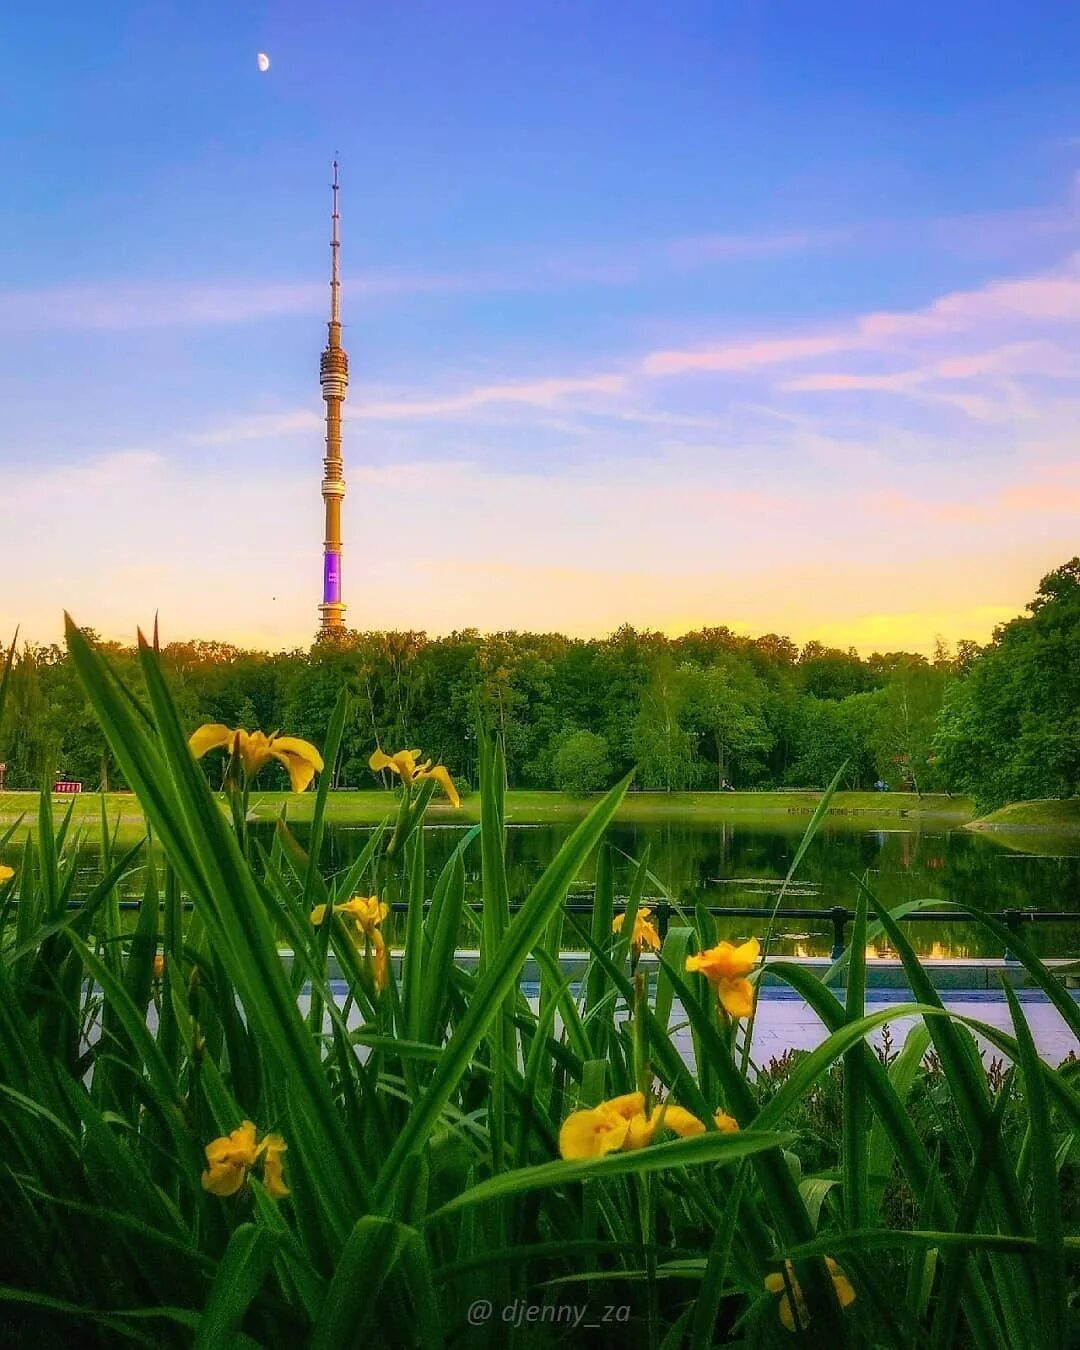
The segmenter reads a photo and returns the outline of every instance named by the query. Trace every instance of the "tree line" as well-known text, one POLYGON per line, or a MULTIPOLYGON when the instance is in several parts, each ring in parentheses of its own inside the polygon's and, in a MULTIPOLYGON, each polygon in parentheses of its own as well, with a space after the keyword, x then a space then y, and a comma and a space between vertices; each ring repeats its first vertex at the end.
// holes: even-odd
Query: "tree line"
MULTIPOLYGON (((964 641, 952 652, 940 644, 932 659, 905 651, 861 656, 812 642, 802 647, 777 634, 746 638, 721 625, 674 638, 624 627, 607 638, 583 640, 552 634, 459 632, 434 639, 421 632, 347 632, 300 650, 266 653, 208 641, 172 642, 162 647, 164 669, 183 716, 192 728, 207 721, 288 733, 320 742, 342 684, 351 691, 350 715, 335 786, 373 786, 368 760, 372 746, 419 748, 448 765, 465 785, 475 782, 479 725, 504 738, 510 787, 588 792, 637 765, 637 786, 654 790, 825 786, 845 760, 846 786, 968 793, 985 809, 1023 798, 1080 793, 1080 564, 1076 557, 1044 578, 1026 614, 999 628, 985 648, 964 641)), ((79 780, 88 788, 125 788, 63 648, 25 644, 16 654, 0 743, 8 788, 35 788, 51 773, 79 780)), ((115 669, 137 689, 138 669, 132 648, 101 643, 115 669)))

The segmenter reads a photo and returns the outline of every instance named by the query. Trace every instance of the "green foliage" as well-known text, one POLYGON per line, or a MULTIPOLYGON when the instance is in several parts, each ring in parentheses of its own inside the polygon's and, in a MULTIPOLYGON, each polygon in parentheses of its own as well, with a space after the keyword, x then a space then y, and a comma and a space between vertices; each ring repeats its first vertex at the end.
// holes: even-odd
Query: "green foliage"
POLYGON ((555 784, 558 789, 571 795, 582 796, 599 789, 610 782, 612 771, 607 742, 603 737, 586 730, 571 731, 559 744, 553 757, 552 770, 555 784))
POLYGON ((939 772, 950 786, 972 795, 981 811, 989 811, 1013 801, 1080 795, 1080 558, 1075 558, 1043 579, 1027 615, 998 628, 991 644, 968 663, 965 675, 950 684, 935 741, 939 772))
MULTIPOLYGON (((860 659, 811 644, 801 654, 783 638, 741 638, 724 629, 708 629, 677 638, 625 628, 606 639, 582 641, 549 634, 479 634, 469 631, 434 640, 421 633, 349 633, 316 642, 309 650, 268 654, 200 640, 164 645, 161 671, 188 731, 207 722, 271 731, 286 726, 296 735, 317 741, 343 686, 349 691, 350 705, 334 787, 376 786, 367 764, 371 745, 419 747, 476 783, 481 726, 499 735, 505 747, 508 787, 549 789, 556 785, 555 758, 570 729, 586 728, 606 741, 612 777, 640 764, 639 783, 647 788, 715 787, 825 786, 841 759, 850 759, 855 786, 870 787, 879 771, 877 746, 889 742, 886 726, 861 722, 832 749, 820 741, 825 725, 814 713, 888 686, 902 675, 899 657, 860 659)), ((47 762, 91 788, 129 786, 104 740, 67 654, 61 648, 24 646, 16 661, 9 709, 0 726, 0 758, 8 761, 7 787, 36 790, 47 762)), ((102 647, 112 667, 144 698, 143 678, 132 650, 110 643, 102 647)), ((936 709, 920 702, 908 740, 928 739, 936 709)), ((283 769, 273 767, 261 784, 270 790, 287 786, 283 769)))
MULTIPOLYGON (((860 657, 811 642, 801 650, 776 634, 749 639, 717 627, 674 638, 624 627, 607 639, 571 640, 556 634, 462 632, 432 640, 422 633, 349 633, 318 641, 308 650, 270 654, 199 641, 167 644, 161 654, 162 673, 188 731, 207 721, 272 731, 282 727, 317 741, 344 686, 351 697, 334 787, 376 786, 367 764, 371 745, 418 747, 477 783, 481 727, 503 740, 507 787, 549 789, 560 784, 554 764, 571 730, 586 729, 606 741, 610 770, 597 785, 637 767, 639 786, 661 790, 789 787, 824 788, 841 762, 849 764, 845 787, 866 789, 881 779, 893 790, 971 793, 984 811, 1017 799, 1080 793, 1080 562, 1073 560, 1045 578, 1027 616, 1002 627, 985 651, 963 642, 952 657, 940 648, 932 660, 901 651, 860 657)), ((70 660, 61 648, 24 645, 15 662, 6 712, 0 722, 0 759, 7 760, 7 787, 36 790, 48 765, 93 788, 130 786, 106 744, 70 660)), ((134 652, 115 643, 102 648, 110 664, 143 697, 142 678, 134 652)), ((285 788, 285 770, 273 767, 262 785, 285 788)))
MULTIPOLYGON (((412 1346, 567 1343, 565 1329, 536 1319, 507 1330, 515 1309, 575 1304, 596 1320, 625 1307, 610 1341, 628 1350, 680 1345, 993 1346, 1063 1346, 1076 1338, 1076 1141, 1080 1112, 1074 1069, 1040 1063, 1015 999, 1012 1034, 946 1013, 891 914, 867 894, 847 964, 848 1006, 804 967, 775 962, 772 972, 813 1005, 829 1033, 813 1053, 744 1077, 738 1028, 718 1018, 715 995, 684 967, 687 950, 711 941, 696 919, 668 934, 656 980, 629 966, 628 935, 613 936, 610 856, 601 848, 588 969, 578 992, 557 969, 567 889, 598 845, 628 786, 621 780, 576 828, 515 915, 506 904, 502 747, 493 739, 477 748, 482 816, 435 879, 424 868, 423 791, 403 800, 399 847, 380 829, 346 875, 326 870, 319 844, 328 795, 321 784, 307 854, 283 820, 269 850, 247 838, 245 809, 223 813, 185 744, 183 724, 156 654, 139 652, 143 705, 135 704, 93 647, 72 629, 71 657, 120 769, 135 789, 162 851, 102 852, 102 876, 87 880, 67 826, 55 830, 47 801, 15 877, 0 887, 0 1321, 16 1346, 412 1346), (568 1114, 636 1087, 699 1115, 705 1131, 590 1160, 561 1161, 557 1136, 568 1114), (203 1187, 204 1146, 247 1120, 284 1137, 287 1196, 275 1201, 262 1163, 228 1196, 203 1187), (393 884, 409 899, 404 952, 380 990, 364 942, 332 906, 393 884), (865 941, 884 928, 904 962, 917 1002, 863 1015, 865 941), (479 866, 485 882, 477 975, 453 963, 453 935, 465 920, 465 870, 479 866), (764 1282, 789 1258, 805 1301, 808 1330, 792 1339, 764 1282), (910 1052, 883 1064, 864 1039, 888 1017, 922 1019, 910 1052), (144 883, 136 932, 124 933, 115 901, 118 880, 137 867, 144 883), (970 1027, 1019 1067, 986 1073, 972 1045, 970 1027), (519 980, 530 953, 543 971, 539 1004, 526 998, 519 980), (856 1299, 842 1310, 823 1256, 839 1261, 856 1299), (718 1104, 741 1125, 733 1134, 712 1127, 718 1104), (696 1053, 684 1057, 674 1038, 689 1021, 696 1053)), ((1075 1031, 1080 1017, 1069 994, 1018 939, 1016 957, 1075 1031)), ((330 708, 324 758, 335 762, 356 712, 342 696, 330 708)), ((649 872, 643 858, 629 900, 637 907, 649 872)))

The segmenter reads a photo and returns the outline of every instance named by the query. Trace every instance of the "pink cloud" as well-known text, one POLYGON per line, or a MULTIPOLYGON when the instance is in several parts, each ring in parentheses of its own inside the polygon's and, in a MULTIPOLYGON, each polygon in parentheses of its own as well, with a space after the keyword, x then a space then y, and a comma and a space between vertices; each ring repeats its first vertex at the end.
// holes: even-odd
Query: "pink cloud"
MULTIPOLYGON (((1054 274, 992 282, 981 288, 947 294, 918 310, 871 312, 831 331, 740 341, 710 347, 655 351, 644 358, 639 368, 648 376, 668 376, 700 371, 737 372, 775 365, 795 364, 840 352, 879 351, 915 340, 929 340, 1011 324, 1080 324, 1080 262, 1072 258, 1066 268, 1054 274)), ((890 384, 806 384, 803 388, 896 388, 890 377, 871 376, 872 380, 890 379, 890 384)))
POLYGON ((510 382, 481 386, 453 395, 433 399, 373 402, 359 405, 356 412, 359 417, 374 420, 391 420, 449 416, 495 404, 519 404, 544 408, 556 407, 568 400, 584 396, 617 394, 625 388, 625 377, 618 374, 602 374, 594 376, 544 379, 530 381, 510 382))
POLYGON ((646 375, 655 376, 675 375, 696 371, 740 371, 828 355, 848 348, 853 345, 851 337, 824 334, 817 336, 766 339, 729 344, 712 349, 671 350, 652 353, 641 362, 641 369, 646 375))

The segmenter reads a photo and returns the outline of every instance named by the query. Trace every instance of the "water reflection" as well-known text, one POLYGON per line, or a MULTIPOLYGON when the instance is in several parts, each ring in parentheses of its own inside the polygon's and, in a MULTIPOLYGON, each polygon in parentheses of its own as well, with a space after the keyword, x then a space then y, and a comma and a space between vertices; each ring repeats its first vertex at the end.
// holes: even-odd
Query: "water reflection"
MULTIPOLYGON (((989 838, 969 831, 855 830, 847 826, 822 830, 811 844, 784 899, 784 908, 824 910, 836 905, 853 908, 860 878, 890 908, 905 901, 933 898, 996 912, 1006 909, 1080 910, 1080 857, 1042 857, 1008 851, 989 838)), ((665 823, 612 826, 607 834, 617 895, 627 896, 636 860, 649 848, 649 869, 682 906, 697 902, 726 907, 772 907, 802 836, 802 824, 790 829, 727 823, 707 826, 665 823)), ((507 833, 507 866, 511 900, 522 900, 573 827, 568 824, 509 825, 507 833)), ((908 923, 904 926, 919 953, 934 958, 1002 956, 996 941, 973 924, 958 920, 908 923)), ((778 929, 777 950, 789 955, 828 956, 834 938, 830 920, 803 916, 786 920, 778 929)), ((1080 925, 1064 921, 1023 925, 1024 937, 1044 956, 1080 956, 1080 925)), ((427 892, 468 827, 442 824, 426 830, 427 892)), ((365 827, 327 827, 327 866, 342 869, 359 854, 370 833, 365 827)), ((733 940, 761 932, 765 921, 755 918, 718 919, 718 933, 733 940)), ((469 845, 465 869, 470 900, 481 900, 479 840, 469 845)), ((100 859, 87 850, 80 856, 78 893, 87 890, 100 876, 100 859)), ((587 903, 595 881, 595 854, 571 887, 574 896, 587 903)), ((895 955, 879 940, 866 954, 874 960, 895 955)), ((142 882, 135 874, 124 884, 127 894, 139 895, 142 882)), ((661 888, 648 884, 646 895, 659 898, 661 888)), ((269 841, 272 825, 255 827, 269 841)), ((294 826, 298 839, 305 841, 304 826, 294 826)))
MULTIPOLYGON (((852 831, 824 829, 811 844, 784 899, 785 908, 823 910, 836 905, 854 907, 860 877, 887 906, 932 897, 994 912, 1012 908, 1073 909, 1080 907, 1080 857, 1046 858, 1006 852, 989 838, 963 830, 935 833, 911 830, 852 831)), ((802 835, 801 827, 791 830, 727 823, 705 826, 665 823, 611 826, 605 838, 612 851, 616 894, 627 895, 635 861, 649 849, 649 869, 683 906, 698 902, 727 907, 771 907, 775 902, 802 835)), ((521 900, 573 828, 565 823, 507 827, 507 862, 511 899, 521 900)), ((906 929, 919 953, 935 957, 1001 956, 994 940, 973 925, 959 920, 907 923, 906 929)), ((778 949, 793 955, 827 955, 832 945, 832 923, 804 917, 787 921, 780 930, 778 949)), ((1042 955, 1080 955, 1080 924, 1049 922, 1024 926, 1024 935, 1042 955)), ((465 829, 446 827, 427 832, 426 860, 432 883, 465 829)), ((331 862, 340 868, 357 855, 367 836, 366 829, 330 829, 331 862)), ((738 938, 761 930, 762 920, 719 919, 720 936, 738 938)), ((479 848, 474 842, 465 863, 471 899, 480 899, 479 848)), ((571 889, 586 900, 595 882, 595 855, 571 889)), ((879 942, 874 953, 878 958, 895 955, 879 942)), ((647 893, 660 895, 660 888, 646 886, 647 893)))

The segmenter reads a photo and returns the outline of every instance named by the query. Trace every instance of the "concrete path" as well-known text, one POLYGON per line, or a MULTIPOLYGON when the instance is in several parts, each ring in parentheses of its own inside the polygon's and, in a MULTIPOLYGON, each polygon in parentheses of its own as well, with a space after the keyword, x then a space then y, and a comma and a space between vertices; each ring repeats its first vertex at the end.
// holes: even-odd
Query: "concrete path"
MULTIPOLYGON (((825 1026, 805 1001, 789 991, 768 987, 760 995, 752 1045, 752 1060, 761 1065, 790 1049, 811 1050, 828 1038, 825 1026)), ((1021 989, 1016 992, 1040 1055, 1055 1067, 1073 1051, 1080 1057, 1080 1046, 1063 1017, 1040 990, 1021 989)), ((982 1021, 1013 1035, 1009 1006, 1000 991, 973 989, 941 991, 942 1002, 950 1011, 982 1021)), ((907 989, 869 989, 866 999, 867 1012, 915 1001, 907 989)), ((692 1040, 682 1008, 677 1003, 673 1006, 670 1025, 676 1028, 673 1041, 687 1063, 694 1064, 692 1040)), ((894 1050, 899 1050, 910 1028, 922 1019, 903 1015, 887 1022, 894 1050)), ((1002 1052, 976 1035, 988 1063, 1002 1052)), ((523 988, 534 1011, 538 1007, 537 987, 526 982, 523 988)), ((344 981, 333 980, 332 987, 337 998, 343 1002, 348 988, 344 981)), ((868 1038, 876 1047, 882 1043, 883 1029, 879 1028, 868 1038)), ((1068 990, 1070 996, 1080 1005, 1080 990, 1068 990)), ((359 1014, 354 1008, 349 1023, 359 1025, 359 1014)), ((307 998, 303 993, 300 1000, 306 1012, 307 998)))
MULTIPOLYGON (((799 997, 767 989, 760 998, 752 1046, 752 1059, 763 1064, 790 1048, 811 1050, 827 1038, 825 1027, 808 1005, 799 997)), ((1020 990, 1018 996, 1039 1053, 1049 1063, 1056 1066, 1072 1052, 1080 1056, 1080 1046, 1058 1011, 1040 991, 1020 990)), ((1009 1006, 999 992, 976 989, 942 991, 942 1001, 950 1011, 986 1023, 1013 1035, 1009 1006)), ((914 1001, 907 990, 869 990, 866 1002, 867 1012, 914 1001)), ((922 1019, 902 1016, 888 1023, 894 1049, 899 1049, 912 1026, 922 1019)), ((1001 1052, 977 1035, 987 1063, 1001 1052)), ((690 1050, 690 1035, 680 1033, 677 1044, 685 1056, 690 1050)), ((882 1035, 880 1028, 868 1038, 876 1045, 881 1045, 882 1035)), ((1071 996, 1080 1004, 1080 991, 1069 991, 1071 996)))

